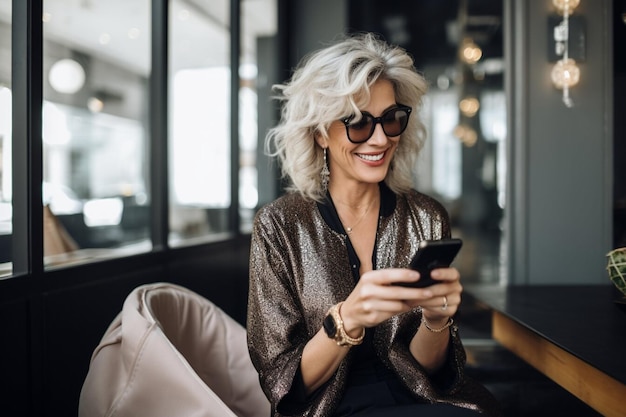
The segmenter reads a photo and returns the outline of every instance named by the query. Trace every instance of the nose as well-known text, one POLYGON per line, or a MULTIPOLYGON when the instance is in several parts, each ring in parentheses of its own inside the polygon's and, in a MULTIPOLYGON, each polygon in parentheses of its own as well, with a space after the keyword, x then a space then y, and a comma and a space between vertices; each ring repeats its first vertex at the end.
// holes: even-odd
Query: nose
POLYGON ((371 144, 386 144, 389 139, 385 133, 384 131, 381 123, 377 123, 375 126, 374 131, 371 136, 367 142, 371 144))

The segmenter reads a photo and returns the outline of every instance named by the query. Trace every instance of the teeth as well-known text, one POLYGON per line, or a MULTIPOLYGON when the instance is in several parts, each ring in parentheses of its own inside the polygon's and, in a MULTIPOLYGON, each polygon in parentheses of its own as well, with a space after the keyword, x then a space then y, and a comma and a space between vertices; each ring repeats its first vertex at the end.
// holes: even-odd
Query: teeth
POLYGON ((383 153, 376 155, 372 155, 358 154, 359 157, 365 160, 372 161, 378 161, 382 159, 384 155, 384 153, 383 153))

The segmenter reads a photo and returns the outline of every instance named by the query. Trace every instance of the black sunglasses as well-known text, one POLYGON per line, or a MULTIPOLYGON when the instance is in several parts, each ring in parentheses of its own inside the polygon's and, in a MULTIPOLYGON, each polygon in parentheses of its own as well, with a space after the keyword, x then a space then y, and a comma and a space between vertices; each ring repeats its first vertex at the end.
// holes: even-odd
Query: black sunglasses
POLYGON ((363 143, 370 139, 375 129, 376 124, 380 123, 384 132, 387 136, 394 137, 398 136, 407 128, 409 117, 412 111, 411 107, 403 105, 399 105, 384 112, 380 117, 375 117, 366 112, 362 112, 362 117, 357 121, 351 122, 357 116, 351 116, 340 120, 344 123, 349 141, 355 144, 363 143))

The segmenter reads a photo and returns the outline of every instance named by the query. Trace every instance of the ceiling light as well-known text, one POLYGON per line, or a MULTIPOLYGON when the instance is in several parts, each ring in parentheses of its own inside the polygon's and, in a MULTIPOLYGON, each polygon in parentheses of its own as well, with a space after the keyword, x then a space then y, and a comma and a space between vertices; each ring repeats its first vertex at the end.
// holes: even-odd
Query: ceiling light
POLYGON ((475 116, 478 111, 480 107, 480 104, 477 98, 473 97, 468 97, 461 100, 459 104, 459 108, 462 114, 467 117, 471 117, 475 116))
POLYGON ((466 39, 462 42, 460 53, 462 61, 470 65, 474 64, 480 60, 482 56, 482 52, 481 48, 477 45, 470 39, 466 39))
POLYGON ((98 113, 102 111, 104 107, 104 102, 100 99, 96 97, 90 97, 87 104, 88 109, 93 113, 98 113))
POLYGON ((440 74, 437 78, 437 85, 439 89, 443 90, 447 90, 450 86, 450 78, 444 74, 440 74))
POLYGON ((456 126, 453 130, 453 135, 459 139, 464 145, 468 147, 472 147, 476 144, 478 137, 476 130, 470 126, 463 124, 461 124, 456 126))
POLYGON ((73 94, 80 90, 83 86, 85 81, 85 72, 83 68, 79 63, 72 59, 61 59, 53 64, 50 69, 48 76, 49 82, 54 90, 60 93, 69 94, 73 94))
POLYGON ((570 15, 579 4, 581 0, 553 0, 552 2, 555 7, 557 8, 557 12, 561 15, 565 14, 570 15))

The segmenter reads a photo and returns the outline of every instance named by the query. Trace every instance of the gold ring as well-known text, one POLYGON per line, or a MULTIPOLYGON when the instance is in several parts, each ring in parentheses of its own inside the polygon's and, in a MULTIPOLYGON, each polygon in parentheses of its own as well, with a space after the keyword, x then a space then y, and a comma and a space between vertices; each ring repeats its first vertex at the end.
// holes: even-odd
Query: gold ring
POLYGON ((442 310, 446 310, 448 307, 448 301, 446 296, 444 294, 443 299, 443 306, 441 308, 442 310))

